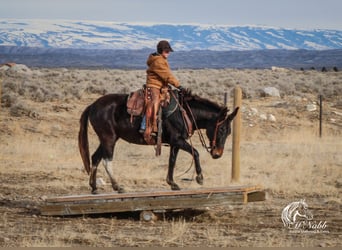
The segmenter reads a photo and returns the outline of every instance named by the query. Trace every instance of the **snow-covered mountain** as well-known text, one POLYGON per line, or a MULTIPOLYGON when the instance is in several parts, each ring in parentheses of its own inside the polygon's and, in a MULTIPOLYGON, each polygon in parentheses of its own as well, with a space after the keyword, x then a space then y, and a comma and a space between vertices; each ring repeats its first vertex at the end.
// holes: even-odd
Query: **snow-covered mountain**
POLYGON ((188 24, 144 24, 122 23, 90 21, 33 20, 10 20, 0 19, 0 46, 16 46, 54 48, 110 49, 137 49, 154 48, 157 41, 163 39, 171 41, 173 48, 178 51, 201 50, 249 50, 272 49, 281 49, 292 50, 296 49, 319 50, 342 49, 342 30, 324 30, 320 29, 310 30, 304 30, 254 26, 247 26, 239 27, 235 26, 188 24))

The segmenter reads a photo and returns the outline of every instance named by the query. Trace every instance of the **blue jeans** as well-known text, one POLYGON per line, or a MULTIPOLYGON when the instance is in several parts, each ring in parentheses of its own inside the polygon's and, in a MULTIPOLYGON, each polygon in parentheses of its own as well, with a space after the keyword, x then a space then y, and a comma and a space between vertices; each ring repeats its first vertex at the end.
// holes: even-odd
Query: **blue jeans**
POLYGON ((146 128, 146 115, 144 115, 141 123, 140 128, 141 130, 145 130, 146 128))

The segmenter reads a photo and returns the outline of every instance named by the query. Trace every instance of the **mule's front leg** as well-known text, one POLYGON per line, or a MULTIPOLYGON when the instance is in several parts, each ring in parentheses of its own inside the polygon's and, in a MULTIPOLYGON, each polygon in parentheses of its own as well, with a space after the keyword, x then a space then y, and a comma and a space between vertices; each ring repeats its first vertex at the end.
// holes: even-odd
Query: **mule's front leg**
POLYGON ((193 148, 194 153, 193 154, 194 159, 195 163, 196 175, 197 173, 196 177, 196 181, 199 185, 203 185, 204 179, 202 174, 202 170, 200 164, 199 158, 199 154, 197 150, 193 148))
POLYGON ((173 178, 174 168, 176 160, 179 150, 179 148, 174 146, 171 146, 170 148, 169 163, 168 172, 167 176, 166 181, 171 187, 172 190, 180 190, 180 187, 175 183, 173 178))
POLYGON ((204 179, 202 174, 202 170, 200 164, 199 155, 198 151, 185 141, 184 143, 184 147, 181 148, 187 152, 192 155, 195 163, 196 175, 196 182, 201 185, 203 185, 203 181, 204 179))

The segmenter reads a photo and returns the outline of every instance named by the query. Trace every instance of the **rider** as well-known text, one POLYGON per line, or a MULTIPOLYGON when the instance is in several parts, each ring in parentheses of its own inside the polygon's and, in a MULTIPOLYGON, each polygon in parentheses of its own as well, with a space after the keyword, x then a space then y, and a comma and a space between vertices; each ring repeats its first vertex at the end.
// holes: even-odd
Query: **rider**
POLYGON ((155 136, 158 130, 157 123, 157 115, 159 107, 160 102, 162 97, 161 94, 163 87, 167 87, 169 83, 177 88, 182 89, 179 82, 173 75, 170 69, 167 59, 169 55, 173 50, 170 45, 168 41, 162 39, 157 45, 157 52, 150 54, 147 60, 147 64, 148 68, 146 72, 147 73, 146 86, 146 111, 144 119, 146 119, 146 129, 144 126, 144 121, 143 121, 140 132, 144 132, 144 137, 145 141, 149 144, 154 144, 154 141, 151 136, 155 136))

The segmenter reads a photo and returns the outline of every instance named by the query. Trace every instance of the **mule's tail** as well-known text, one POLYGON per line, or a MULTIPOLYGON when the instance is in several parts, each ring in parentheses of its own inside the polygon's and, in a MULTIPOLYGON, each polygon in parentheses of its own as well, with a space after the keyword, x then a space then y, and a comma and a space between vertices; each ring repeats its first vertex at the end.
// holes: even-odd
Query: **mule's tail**
POLYGON ((84 167, 88 174, 90 173, 90 158, 89 151, 88 132, 88 120, 90 108, 90 106, 88 106, 84 111, 81 116, 80 121, 80 127, 79 131, 78 140, 79 149, 83 163, 84 167))

